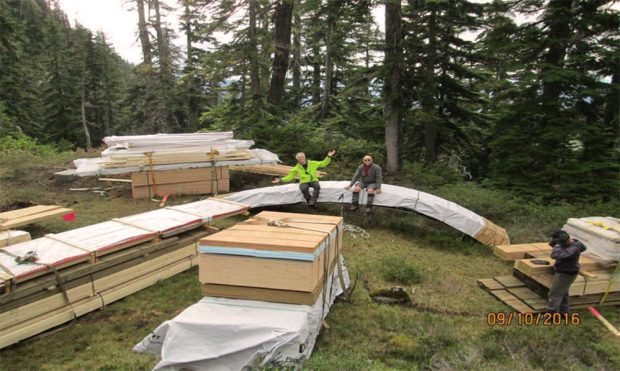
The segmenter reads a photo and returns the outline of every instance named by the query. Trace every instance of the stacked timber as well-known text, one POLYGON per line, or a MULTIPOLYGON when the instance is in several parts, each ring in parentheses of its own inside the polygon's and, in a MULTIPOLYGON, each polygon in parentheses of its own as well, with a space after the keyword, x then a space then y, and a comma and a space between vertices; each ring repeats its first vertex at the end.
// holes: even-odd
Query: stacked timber
POLYGON ((274 212, 265 211, 258 214, 253 218, 213 235, 203 238, 200 242, 199 277, 203 291, 207 296, 312 305, 316 302, 338 259, 342 241, 342 217, 274 212))
POLYGON ((586 245, 587 249, 585 254, 607 261, 620 261, 620 221, 612 217, 586 217, 581 219, 573 218, 569 218, 563 228, 570 236, 579 240, 586 245))
MULTIPOLYGON (((248 172, 258 174, 277 176, 283 177, 289 174, 293 167, 291 166, 279 164, 267 164, 265 165, 239 165, 231 167, 231 170, 238 171, 248 172)), ((328 174, 322 171, 317 171, 317 175, 319 178, 323 177, 328 174)))
POLYGON ((115 136, 103 138, 108 147, 102 154, 100 163, 103 168, 135 167, 214 161, 246 160, 253 157, 252 152, 248 149, 255 143, 250 140, 234 140, 232 132, 215 132, 211 133, 173 134, 163 134, 136 136, 115 136))
POLYGON ((30 233, 26 231, 16 230, 8 230, 4 231, 0 231, 0 247, 3 247, 22 242, 29 241, 31 237, 30 233))
POLYGON ((135 173, 131 174, 132 190, 133 199, 149 198, 156 196, 183 194, 216 194, 221 192, 225 193, 229 191, 229 174, 228 167, 217 167, 213 168, 203 168, 159 171, 135 173))
POLYGON ((91 312, 164 279, 188 269, 197 264, 197 241, 209 233, 207 229, 198 227, 207 226, 210 221, 247 211, 247 206, 219 200, 205 200, 116 219, 6 247, 0 249, 0 349, 91 312))
POLYGON ((44 220, 67 215, 73 213, 73 209, 66 208, 56 205, 38 205, 24 208, 0 213, 0 230, 5 230, 22 226, 44 220))
MULTIPOLYGON (((541 312, 547 310, 547 299, 549 290, 553 284, 554 272, 552 267, 555 262, 550 256, 551 248, 547 243, 531 243, 514 245, 500 245, 494 247, 494 254, 505 260, 514 260, 513 275, 478 280, 479 285, 498 299, 517 311, 524 313, 529 312, 541 312)), ((575 308, 582 308, 593 304, 602 305, 620 305, 620 277, 617 263, 613 263, 586 255, 581 255, 579 261, 581 269, 575 281, 569 289, 569 304, 575 308)))

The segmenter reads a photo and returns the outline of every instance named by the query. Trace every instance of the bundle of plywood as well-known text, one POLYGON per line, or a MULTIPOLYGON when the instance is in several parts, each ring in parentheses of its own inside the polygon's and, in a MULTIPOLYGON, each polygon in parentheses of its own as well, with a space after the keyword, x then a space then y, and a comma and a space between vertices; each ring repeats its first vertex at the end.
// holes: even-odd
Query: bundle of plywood
POLYGON ((573 218, 569 218, 563 228, 572 238, 576 238, 586 245, 587 249, 585 254, 606 261, 620 261, 620 223, 618 219, 611 217, 586 217, 581 219, 573 218))
POLYGON ((197 263, 197 241, 210 232, 200 227, 215 219, 246 212, 247 206, 219 200, 204 200, 188 204, 147 212, 45 237, 0 249, 0 348, 4 347, 71 320, 149 286, 160 280, 190 268, 197 263))
POLYGON ((30 233, 25 231, 17 230, 8 230, 4 231, 0 231, 0 247, 3 247, 22 242, 27 241, 31 239, 30 233))
POLYGON ((100 163, 103 168, 146 166, 213 161, 236 160, 245 160, 253 157, 252 152, 248 149, 255 143, 250 140, 238 140, 232 139, 232 132, 216 132, 212 133, 172 134, 163 134, 122 137, 117 136, 104 138, 104 142, 108 145, 108 149, 102 152, 100 163))
POLYGON ((252 219, 200 240, 200 260, 199 277, 204 293, 209 296, 267 301, 296 304, 313 305, 321 293, 326 280, 336 263, 342 240, 342 217, 274 212, 261 212, 252 219))
POLYGON ((134 173, 131 174, 132 188, 133 199, 148 198, 155 196, 159 196, 181 194, 215 194, 229 191, 229 174, 228 167, 218 167, 214 168, 205 168, 161 171, 134 173))
MULTIPOLYGON (((497 298, 519 312, 532 312, 543 311, 547 309, 547 294, 553 283, 554 273, 553 269, 554 259, 550 258, 551 248, 547 243, 528 243, 530 244, 506 245, 499 245, 494 247, 494 254, 505 260, 514 260, 513 277, 500 276, 492 278, 478 280, 478 284, 497 298)), ((617 265, 586 255, 582 255, 579 261, 581 269, 575 281, 569 289, 569 301, 571 306, 577 308, 595 304, 602 304, 611 305, 620 304, 620 277, 617 270, 617 265)))

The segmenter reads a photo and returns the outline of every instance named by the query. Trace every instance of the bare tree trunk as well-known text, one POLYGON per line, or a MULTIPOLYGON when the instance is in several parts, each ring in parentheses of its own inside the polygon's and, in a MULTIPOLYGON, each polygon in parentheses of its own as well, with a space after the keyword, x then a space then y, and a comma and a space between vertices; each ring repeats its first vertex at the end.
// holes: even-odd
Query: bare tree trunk
POLYGON ((163 76, 167 76, 166 75, 168 68, 168 59, 166 47, 166 42, 165 37, 162 26, 161 20, 160 5, 159 0, 151 0, 154 7, 156 20, 155 25, 157 40, 158 52, 160 67, 163 76))
POLYGON ((321 109, 321 118, 324 119, 328 116, 330 110, 332 89, 333 67, 333 34, 335 26, 335 20, 334 9, 330 9, 329 2, 328 4, 327 32, 326 39, 325 71, 324 94, 321 109))
POLYGON ((296 0, 296 8, 294 12, 293 42, 293 61, 292 65, 293 79, 293 101, 295 107, 300 107, 302 95, 301 88, 301 31, 302 26, 301 19, 301 11, 299 7, 300 0, 296 0))
POLYGON ((144 64, 152 65, 152 61, 151 46, 148 33, 144 9, 144 0, 136 0, 137 5, 138 9, 139 21, 138 25, 139 29, 139 37, 141 42, 143 57, 144 64))
POLYGON ((250 69, 250 78, 252 99, 256 102, 260 101, 261 92, 260 77, 259 69, 260 69, 258 57, 258 44, 256 30, 256 22, 257 0, 249 0, 249 14, 250 20, 249 29, 250 69))
POLYGON ((275 13, 275 52, 272 66, 272 75, 270 88, 268 96, 268 102, 274 105, 279 105, 284 95, 285 79, 288 66, 292 21, 292 16, 294 5, 294 0, 283 0, 277 5, 275 13))
POLYGON ((184 0, 184 9, 185 15, 184 13, 186 24, 186 39, 187 55, 186 64, 187 68, 193 68, 192 49, 192 41, 193 35, 191 21, 192 14, 190 8, 190 0, 184 0))
POLYGON ((318 105, 321 101, 321 90, 320 86, 321 82, 321 73, 320 54, 320 50, 317 44, 313 47, 313 67, 312 90, 312 105, 318 105))
POLYGON ((438 135, 437 120, 436 88, 434 82, 437 51, 436 9, 431 9, 429 24, 429 51, 424 64, 424 75, 422 81, 422 88, 420 94, 421 103, 424 114, 425 158, 427 163, 433 163, 437 161, 437 139, 438 135))
POLYGON ((86 149, 87 151, 91 149, 92 148, 90 132, 89 131, 87 122, 86 117, 86 104, 85 91, 85 87, 83 84, 82 88, 81 101, 81 118, 83 129, 85 134, 86 142, 86 149))
POLYGON ((386 39, 384 63, 385 68, 384 89, 384 115, 386 150, 386 163, 387 171, 392 173, 400 171, 400 156, 399 139, 402 111, 402 103, 401 74, 400 66, 402 59, 402 48, 401 44, 402 34, 402 17, 401 4, 400 0, 387 0, 385 4, 385 35, 386 39))

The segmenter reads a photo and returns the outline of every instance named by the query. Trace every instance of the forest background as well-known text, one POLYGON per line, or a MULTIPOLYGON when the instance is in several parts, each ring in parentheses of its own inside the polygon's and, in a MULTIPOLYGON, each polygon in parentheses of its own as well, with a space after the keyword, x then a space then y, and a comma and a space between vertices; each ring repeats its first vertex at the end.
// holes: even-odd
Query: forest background
POLYGON ((302 0, 128 0, 136 11, 143 62, 135 66, 120 58, 101 31, 94 34, 78 23, 71 25, 56 0, 1 0, 0 5, 0 143, 4 151, 43 147, 53 152, 98 147, 106 135, 191 132, 199 130, 235 130, 235 137, 255 140, 258 146, 276 152, 288 163, 299 149, 318 159, 330 148, 337 148, 342 170, 356 165, 363 154, 371 152, 390 175, 405 177, 436 175, 439 182, 467 181, 546 202, 566 201, 605 202, 618 199, 620 172, 620 87, 619 16, 613 1, 522 0, 479 2, 461 0, 397 1, 344 0, 340 1, 302 0), (385 32, 381 32, 371 10, 385 6, 385 32), (172 11, 181 12, 181 29, 172 29, 166 19, 172 11), (184 35, 183 51, 171 41, 184 35))

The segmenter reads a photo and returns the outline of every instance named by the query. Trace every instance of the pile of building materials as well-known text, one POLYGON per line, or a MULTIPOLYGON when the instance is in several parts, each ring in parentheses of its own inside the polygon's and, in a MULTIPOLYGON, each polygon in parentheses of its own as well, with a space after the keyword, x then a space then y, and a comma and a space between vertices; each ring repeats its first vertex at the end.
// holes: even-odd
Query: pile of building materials
POLYGON ((160 325, 155 331, 134 347, 135 351, 153 354, 162 358, 155 369, 175 368, 198 369, 239 369, 261 367, 268 365, 278 367, 300 367, 304 360, 310 357, 318 333, 333 301, 349 284, 348 274, 340 253, 342 238, 342 217, 272 212, 261 212, 251 219, 200 240, 199 277, 206 297, 171 320, 160 325))
POLYGON ((205 168, 134 173, 131 175, 132 195, 134 199, 151 198, 154 196, 160 196, 180 194, 217 194, 221 192, 228 193, 230 184, 228 167, 217 167, 215 168, 205 168))
POLYGON ((4 231, 0 231, 0 247, 5 247, 14 244, 30 240, 31 236, 29 232, 25 231, 17 230, 8 230, 4 231))
MULTIPOLYGON (((455 203, 427 193, 412 189, 386 184, 382 184, 382 193, 374 197, 374 206, 390 207, 414 211, 438 220, 488 245, 510 244, 510 240, 506 230, 477 214, 455 203)), ((254 189, 236 193, 226 197, 226 199, 247 204, 253 207, 259 207, 300 203, 305 202, 297 184, 288 184, 279 186, 254 189)), ((321 181, 321 190, 318 202, 338 203, 343 204, 351 202, 352 191, 343 189, 349 185, 349 181, 321 181)), ((363 193, 360 197, 360 203, 365 205, 367 194, 363 193)))
POLYGON ((124 297, 189 268, 197 264, 197 240, 210 232, 205 228, 211 220, 247 212, 247 206, 226 201, 209 199, 183 205, 174 206, 113 220, 57 234, 49 234, 41 238, 5 247, 0 249, 0 349, 52 328, 124 297))
POLYGON ((38 205, 19 209, 0 213, 0 231, 15 228, 51 218, 68 216, 73 213, 73 209, 66 208, 56 205, 38 205))
MULTIPOLYGON (((553 282, 554 273, 553 268, 554 260, 550 256, 552 248, 546 243, 528 243, 530 244, 499 245, 494 247, 494 254, 504 260, 514 261, 513 276, 503 276, 478 280, 479 285, 501 301, 519 312, 541 312, 547 310, 547 300, 548 292, 553 282)), ((620 251, 618 247, 607 249, 610 245, 609 241, 601 245, 597 240, 581 240, 579 234, 569 232, 573 238, 578 239, 586 244, 587 249, 580 257, 580 262, 581 269, 575 281, 570 288, 569 293, 571 307, 580 308, 595 304, 600 305, 615 305, 620 304, 620 277, 617 258, 620 251)), ((570 224, 574 219, 569 219, 570 224)))
POLYGON ((620 220, 612 217, 586 217, 581 219, 573 218, 569 218, 563 228, 571 237, 579 240, 585 244, 588 248, 586 254, 608 262, 620 261, 620 220))
MULTIPOLYGON (((258 174, 268 175, 282 177, 288 175, 293 167, 291 166, 279 164, 267 164, 265 165, 260 165, 238 166, 234 166, 229 170, 248 172, 258 174)), ((317 175, 319 178, 324 177, 328 173, 321 171, 317 171, 317 175)))
POLYGON ((80 159, 73 161, 77 169, 60 172, 56 174, 58 178, 70 176, 90 176, 110 174, 125 174, 150 171, 176 170, 183 169, 244 165, 275 164, 279 162, 278 156, 268 151, 261 149, 249 149, 255 143, 250 140, 234 140, 232 132, 212 132, 210 133, 173 134, 163 134, 132 136, 119 136, 105 137, 104 141, 108 147, 102 154, 100 158, 92 158, 80 159))

